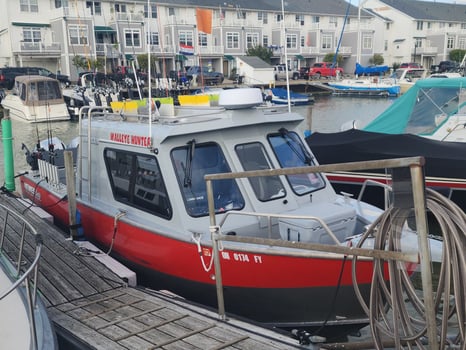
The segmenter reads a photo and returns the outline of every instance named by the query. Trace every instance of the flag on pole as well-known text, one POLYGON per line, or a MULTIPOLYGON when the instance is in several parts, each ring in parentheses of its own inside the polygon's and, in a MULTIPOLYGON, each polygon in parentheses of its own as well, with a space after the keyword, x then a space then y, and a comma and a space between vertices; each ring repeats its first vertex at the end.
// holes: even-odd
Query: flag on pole
POLYGON ((212 32, 212 10, 208 9, 204 9, 196 8, 196 16, 198 31, 207 34, 211 34, 212 32))

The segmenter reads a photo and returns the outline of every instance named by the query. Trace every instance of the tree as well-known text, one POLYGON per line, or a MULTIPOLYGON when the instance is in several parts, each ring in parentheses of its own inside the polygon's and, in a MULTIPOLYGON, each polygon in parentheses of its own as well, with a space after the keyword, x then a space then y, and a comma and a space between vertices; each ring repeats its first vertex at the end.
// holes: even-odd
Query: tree
POLYGON ((369 61, 370 64, 378 65, 382 65, 384 63, 384 59, 382 55, 378 54, 374 54, 373 57, 370 58, 369 61))
MULTIPOLYGON (((331 53, 329 53, 325 55, 323 59, 323 62, 327 62, 332 63, 334 62, 334 58, 335 54, 331 53)), ((338 55, 337 58, 336 62, 338 66, 342 66, 341 65, 343 61, 343 57, 340 55, 338 55)))
POLYGON ((450 60, 457 62, 461 62, 466 53, 466 50, 462 49, 455 49, 450 51, 449 56, 450 60))
MULTIPOLYGON (((137 59, 139 66, 140 69, 146 72, 148 72, 149 65, 148 54, 139 54, 138 56, 137 54, 137 59)), ((155 76, 157 64, 156 63, 158 60, 158 58, 152 55, 150 57, 151 67, 150 65, 152 75, 155 76)))
POLYGON ((254 47, 249 48, 246 52, 247 56, 255 56, 270 64, 271 63, 271 59, 273 54, 271 49, 259 45, 254 47))

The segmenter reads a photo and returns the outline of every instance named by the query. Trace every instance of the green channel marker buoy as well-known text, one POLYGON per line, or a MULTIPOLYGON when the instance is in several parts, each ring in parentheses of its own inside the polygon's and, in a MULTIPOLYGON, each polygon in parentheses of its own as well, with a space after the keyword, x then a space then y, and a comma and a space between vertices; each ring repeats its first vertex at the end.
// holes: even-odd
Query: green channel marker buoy
POLYGON ((9 191, 15 191, 14 167, 13 146, 12 127, 11 120, 9 116, 9 110, 4 109, 4 115, 1 122, 2 130, 2 138, 4 158, 5 188, 9 191))

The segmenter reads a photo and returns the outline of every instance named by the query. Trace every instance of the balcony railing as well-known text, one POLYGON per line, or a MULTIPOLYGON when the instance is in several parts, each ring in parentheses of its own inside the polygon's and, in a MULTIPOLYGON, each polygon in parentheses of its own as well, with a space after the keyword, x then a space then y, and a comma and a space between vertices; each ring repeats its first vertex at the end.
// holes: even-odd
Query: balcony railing
POLYGON ((19 48, 15 51, 22 53, 35 54, 61 54, 61 44, 57 42, 48 43, 40 42, 20 42, 19 48))

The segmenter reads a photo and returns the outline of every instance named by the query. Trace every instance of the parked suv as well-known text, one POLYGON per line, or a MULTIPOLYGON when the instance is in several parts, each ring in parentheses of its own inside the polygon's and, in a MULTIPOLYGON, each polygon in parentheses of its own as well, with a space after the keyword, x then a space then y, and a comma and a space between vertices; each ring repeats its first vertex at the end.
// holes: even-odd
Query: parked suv
POLYGON ((186 75, 188 80, 191 81, 193 80, 194 76, 196 76, 196 82, 199 84, 220 84, 224 81, 224 77, 223 73, 214 71, 209 71, 209 68, 207 66, 203 67, 199 66, 192 66, 187 70, 186 75))
POLYGON ((457 62, 453 61, 442 61, 437 65, 433 65, 431 68, 431 73, 436 73, 451 72, 455 72, 458 70, 459 66, 459 64, 457 62))
POLYGON ((295 80, 299 79, 299 72, 295 70, 293 70, 288 67, 288 70, 287 67, 283 64, 278 65, 274 66, 274 77, 277 81, 281 79, 286 80, 287 74, 288 71, 288 78, 291 79, 295 80))
POLYGON ((14 85, 15 77, 23 75, 38 75, 50 77, 58 80, 64 84, 70 84, 69 77, 66 75, 57 74, 53 73, 47 69, 39 67, 4 67, 0 69, 0 88, 12 89, 14 85))

